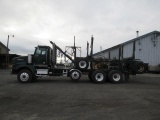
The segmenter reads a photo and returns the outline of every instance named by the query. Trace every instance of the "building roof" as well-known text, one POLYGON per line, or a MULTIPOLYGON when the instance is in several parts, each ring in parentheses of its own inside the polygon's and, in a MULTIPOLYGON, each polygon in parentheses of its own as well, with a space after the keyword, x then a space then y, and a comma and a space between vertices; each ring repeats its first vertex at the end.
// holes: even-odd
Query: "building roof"
POLYGON ((124 45, 131 43, 135 41, 143 38, 151 35, 154 34, 160 35, 160 32, 158 31, 152 31, 152 32, 145 34, 141 36, 135 38, 127 41, 123 43, 117 45, 104 50, 100 52, 98 52, 92 55, 96 55, 100 53, 103 53, 110 50, 121 46, 124 45))
POLYGON ((4 47, 6 50, 10 51, 10 49, 9 49, 1 42, 0 41, 0 45, 4 47))

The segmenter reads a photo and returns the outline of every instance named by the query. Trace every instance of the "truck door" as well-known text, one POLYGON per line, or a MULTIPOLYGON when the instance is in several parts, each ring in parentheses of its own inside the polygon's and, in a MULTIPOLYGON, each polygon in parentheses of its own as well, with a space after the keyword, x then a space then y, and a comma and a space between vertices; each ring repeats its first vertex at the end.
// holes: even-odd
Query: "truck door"
POLYGON ((35 51, 34 57, 34 61, 35 65, 48 65, 48 48, 45 48, 37 47, 35 51))

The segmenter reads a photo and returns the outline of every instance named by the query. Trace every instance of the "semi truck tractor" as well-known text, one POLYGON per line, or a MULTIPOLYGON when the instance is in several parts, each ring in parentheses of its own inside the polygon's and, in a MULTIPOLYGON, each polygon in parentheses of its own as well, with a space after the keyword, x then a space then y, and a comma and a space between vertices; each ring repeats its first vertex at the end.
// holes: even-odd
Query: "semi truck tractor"
POLYGON ((70 77, 72 81, 76 81, 80 80, 81 76, 84 75, 88 75, 88 78, 94 83, 103 83, 107 81, 109 81, 112 83, 120 83, 124 80, 128 80, 130 75, 133 75, 140 74, 144 73, 146 69, 145 65, 142 61, 133 59, 124 59, 126 60, 120 59, 111 59, 113 60, 102 58, 94 58, 93 55, 93 44, 94 38, 92 35, 91 40, 91 46, 87 41, 87 53, 86 57, 77 57, 76 54, 76 50, 75 41, 74 44, 73 49, 74 53, 74 57, 69 56, 66 52, 61 49, 61 48, 51 41, 50 42, 52 47, 43 45, 38 45, 35 49, 34 54, 28 54, 28 56, 22 56, 14 58, 13 57, 12 63, 11 74, 17 75, 17 78, 20 83, 27 83, 31 82, 39 77, 48 76, 63 76, 70 77), (57 61, 58 53, 61 53, 69 61, 68 65, 60 65, 57 61))

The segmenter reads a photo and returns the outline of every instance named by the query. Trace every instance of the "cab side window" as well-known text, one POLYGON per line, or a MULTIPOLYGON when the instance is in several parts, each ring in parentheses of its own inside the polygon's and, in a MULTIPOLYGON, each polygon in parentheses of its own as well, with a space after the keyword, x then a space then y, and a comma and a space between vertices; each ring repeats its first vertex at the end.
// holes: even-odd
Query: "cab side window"
POLYGON ((42 65, 47 64, 48 64, 48 48, 37 47, 36 49, 34 58, 35 64, 44 64, 42 65))

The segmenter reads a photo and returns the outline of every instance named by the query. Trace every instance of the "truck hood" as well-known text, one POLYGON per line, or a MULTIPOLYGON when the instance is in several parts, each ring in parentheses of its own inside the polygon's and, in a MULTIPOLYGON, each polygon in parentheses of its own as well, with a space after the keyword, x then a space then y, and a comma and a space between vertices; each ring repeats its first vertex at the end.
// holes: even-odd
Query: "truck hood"
POLYGON ((12 59, 12 65, 17 64, 23 63, 27 63, 28 59, 28 56, 19 56, 21 57, 16 57, 12 59))

